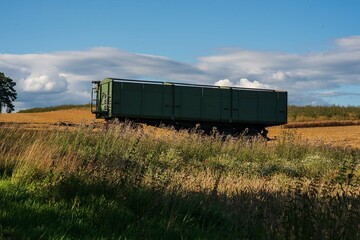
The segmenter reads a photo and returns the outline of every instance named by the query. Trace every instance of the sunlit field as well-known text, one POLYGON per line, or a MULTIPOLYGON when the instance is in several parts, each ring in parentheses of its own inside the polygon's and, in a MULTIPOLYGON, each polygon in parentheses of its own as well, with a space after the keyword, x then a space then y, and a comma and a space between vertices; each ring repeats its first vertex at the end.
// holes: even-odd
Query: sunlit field
MULTIPOLYGON (((256 138, 223 136, 215 131, 211 136, 201 134, 197 129, 177 131, 166 127, 161 129, 127 123, 117 123, 105 126, 76 112, 76 118, 82 120, 59 126, 54 125, 58 119, 46 121, 34 128, 2 120, 8 116, 22 116, 14 114, 1 114, 0 146, 0 238, 21 239, 56 238, 111 239, 360 239, 360 150, 351 146, 341 146, 324 141, 310 140, 297 133, 300 129, 274 128, 271 142, 256 138)), ((61 122, 70 122, 63 111, 61 122)))

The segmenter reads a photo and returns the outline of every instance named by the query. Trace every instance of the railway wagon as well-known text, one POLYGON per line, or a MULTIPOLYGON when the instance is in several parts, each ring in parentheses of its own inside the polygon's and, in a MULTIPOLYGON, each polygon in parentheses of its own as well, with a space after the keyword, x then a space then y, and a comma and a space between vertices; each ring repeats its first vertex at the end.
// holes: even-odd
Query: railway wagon
POLYGON ((151 125, 157 125, 161 124, 171 125, 177 128, 189 128, 194 127, 199 124, 201 129, 207 132, 215 127, 221 132, 232 133, 241 133, 245 131, 250 135, 261 134, 266 137, 267 132, 265 128, 269 126, 281 125, 287 123, 287 91, 281 91, 262 89, 252 89, 232 87, 222 87, 207 85, 203 85, 135 80, 111 78, 106 78, 101 81, 93 81, 91 108, 96 117, 108 120, 115 119, 123 120, 128 119, 135 122, 144 123, 151 125))

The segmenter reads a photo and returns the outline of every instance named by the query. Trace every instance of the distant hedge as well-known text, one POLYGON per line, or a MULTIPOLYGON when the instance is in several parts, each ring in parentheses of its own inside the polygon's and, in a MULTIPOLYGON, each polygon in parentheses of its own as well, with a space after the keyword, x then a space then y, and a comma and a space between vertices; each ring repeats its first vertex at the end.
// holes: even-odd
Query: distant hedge
POLYGON ((30 113, 45 112, 56 111, 60 110, 75 109, 90 109, 90 104, 85 104, 83 105, 65 105, 53 106, 41 108, 33 108, 22 110, 21 110, 17 113, 30 113))
POLYGON ((298 106, 290 105, 288 108, 288 121, 302 121, 323 120, 360 120, 360 106, 302 106, 298 106))

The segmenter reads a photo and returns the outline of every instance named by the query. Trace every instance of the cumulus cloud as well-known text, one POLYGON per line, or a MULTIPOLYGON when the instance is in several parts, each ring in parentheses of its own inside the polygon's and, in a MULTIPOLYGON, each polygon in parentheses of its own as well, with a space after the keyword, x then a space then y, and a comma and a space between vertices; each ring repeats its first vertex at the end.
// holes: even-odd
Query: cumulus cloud
POLYGON ((310 54, 292 54, 277 52, 263 52, 238 49, 228 50, 222 54, 213 56, 201 57, 198 65, 200 69, 205 70, 220 79, 224 78, 222 74, 226 74, 228 79, 234 79, 245 78, 253 81, 255 79, 262 83, 286 89, 303 90, 308 90, 312 87, 317 89, 322 88, 336 88, 343 84, 359 84, 360 80, 360 43, 359 38, 352 37, 348 38, 344 38, 336 42, 337 46, 336 50, 325 52, 310 54), (347 50, 350 45, 353 51, 347 50))
MULTIPOLYGON (((37 54, 0 54, 0 71, 14 79, 17 83, 18 98, 16 106, 23 108, 71 103, 86 103, 90 101, 90 86, 92 80, 100 80, 106 77, 112 77, 142 79, 154 79, 158 80, 255 88, 269 88, 285 90, 289 91, 289 100, 291 104, 326 104, 327 97, 331 96, 335 98, 347 95, 346 86, 353 87, 360 89, 360 36, 353 36, 334 40, 335 48, 326 52, 322 52, 306 54, 292 54, 281 52, 274 52, 252 51, 244 49, 227 49, 210 56, 199 57, 195 63, 180 62, 167 57, 127 52, 120 49, 105 47, 99 47, 81 51, 68 51, 37 54)), ((360 105, 359 95, 353 94, 352 98, 356 105, 360 105)))
POLYGON ((82 51, 71 51, 37 54, 0 54, 0 70, 17 82, 17 86, 18 98, 15 104, 18 109, 23 108, 47 106, 52 105, 86 103, 90 102, 90 97, 91 81, 96 80, 100 80, 106 77, 133 78, 138 79, 155 79, 173 81, 191 82, 202 81, 206 78, 206 74, 196 67, 187 63, 179 62, 166 57, 132 53, 126 52, 118 49, 105 47, 100 47, 82 51))
POLYGON ((229 79, 223 79, 221 80, 220 80, 214 83, 215 86, 223 86, 230 87, 234 87, 233 81, 232 83, 229 79))
POLYGON ((214 85, 217 86, 225 86, 234 87, 253 88, 259 88, 266 89, 270 88, 270 86, 266 84, 263 84, 258 81, 251 81, 245 78, 241 78, 239 81, 234 83, 228 79, 223 79, 216 82, 215 83, 214 85))
POLYGON ((67 81, 64 77, 59 74, 50 74, 36 73, 32 73, 22 81, 20 83, 24 92, 44 93, 65 92, 68 84, 67 81))
MULTIPOLYGON (((212 56, 201 57, 198 64, 199 68, 220 79, 224 79, 224 72, 226 79, 235 80, 241 78, 247 79, 252 82, 257 81, 262 84, 268 85, 272 88, 285 90, 289 91, 289 95, 290 103, 295 104, 326 104, 326 97, 319 92, 324 91, 334 91, 345 88, 360 87, 360 36, 351 36, 353 37, 343 38, 334 41, 336 48, 330 51, 307 54, 292 54, 280 52, 268 52, 252 51, 241 49, 228 49, 222 53, 212 56)), ((360 105, 360 97, 353 94, 352 103, 345 103, 350 104, 360 105)), ((338 91, 339 97, 347 93, 338 91)))
POLYGON ((258 81, 254 80, 256 81, 249 81, 249 80, 245 78, 241 78, 243 79, 240 79, 238 85, 239 87, 252 88, 270 88, 270 86, 266 84, 263 84, 258 81))

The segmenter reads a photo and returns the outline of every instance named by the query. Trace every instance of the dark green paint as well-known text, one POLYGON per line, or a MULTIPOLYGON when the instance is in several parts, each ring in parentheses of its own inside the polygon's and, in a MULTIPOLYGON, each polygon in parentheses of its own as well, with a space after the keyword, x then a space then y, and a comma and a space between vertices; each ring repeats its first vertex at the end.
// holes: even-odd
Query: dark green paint
POLYGON ((142 81, 125 81, 109 79, 105 79, 98 85, 97 104, 97 118, 112 118, 117 117, 128 118, 166 120, 204 122, 239 123, 270 125, 277 125, 287 123, 287 92, 270 90, 227 88, 208 86, 159 83, 154 83, 142 81))

